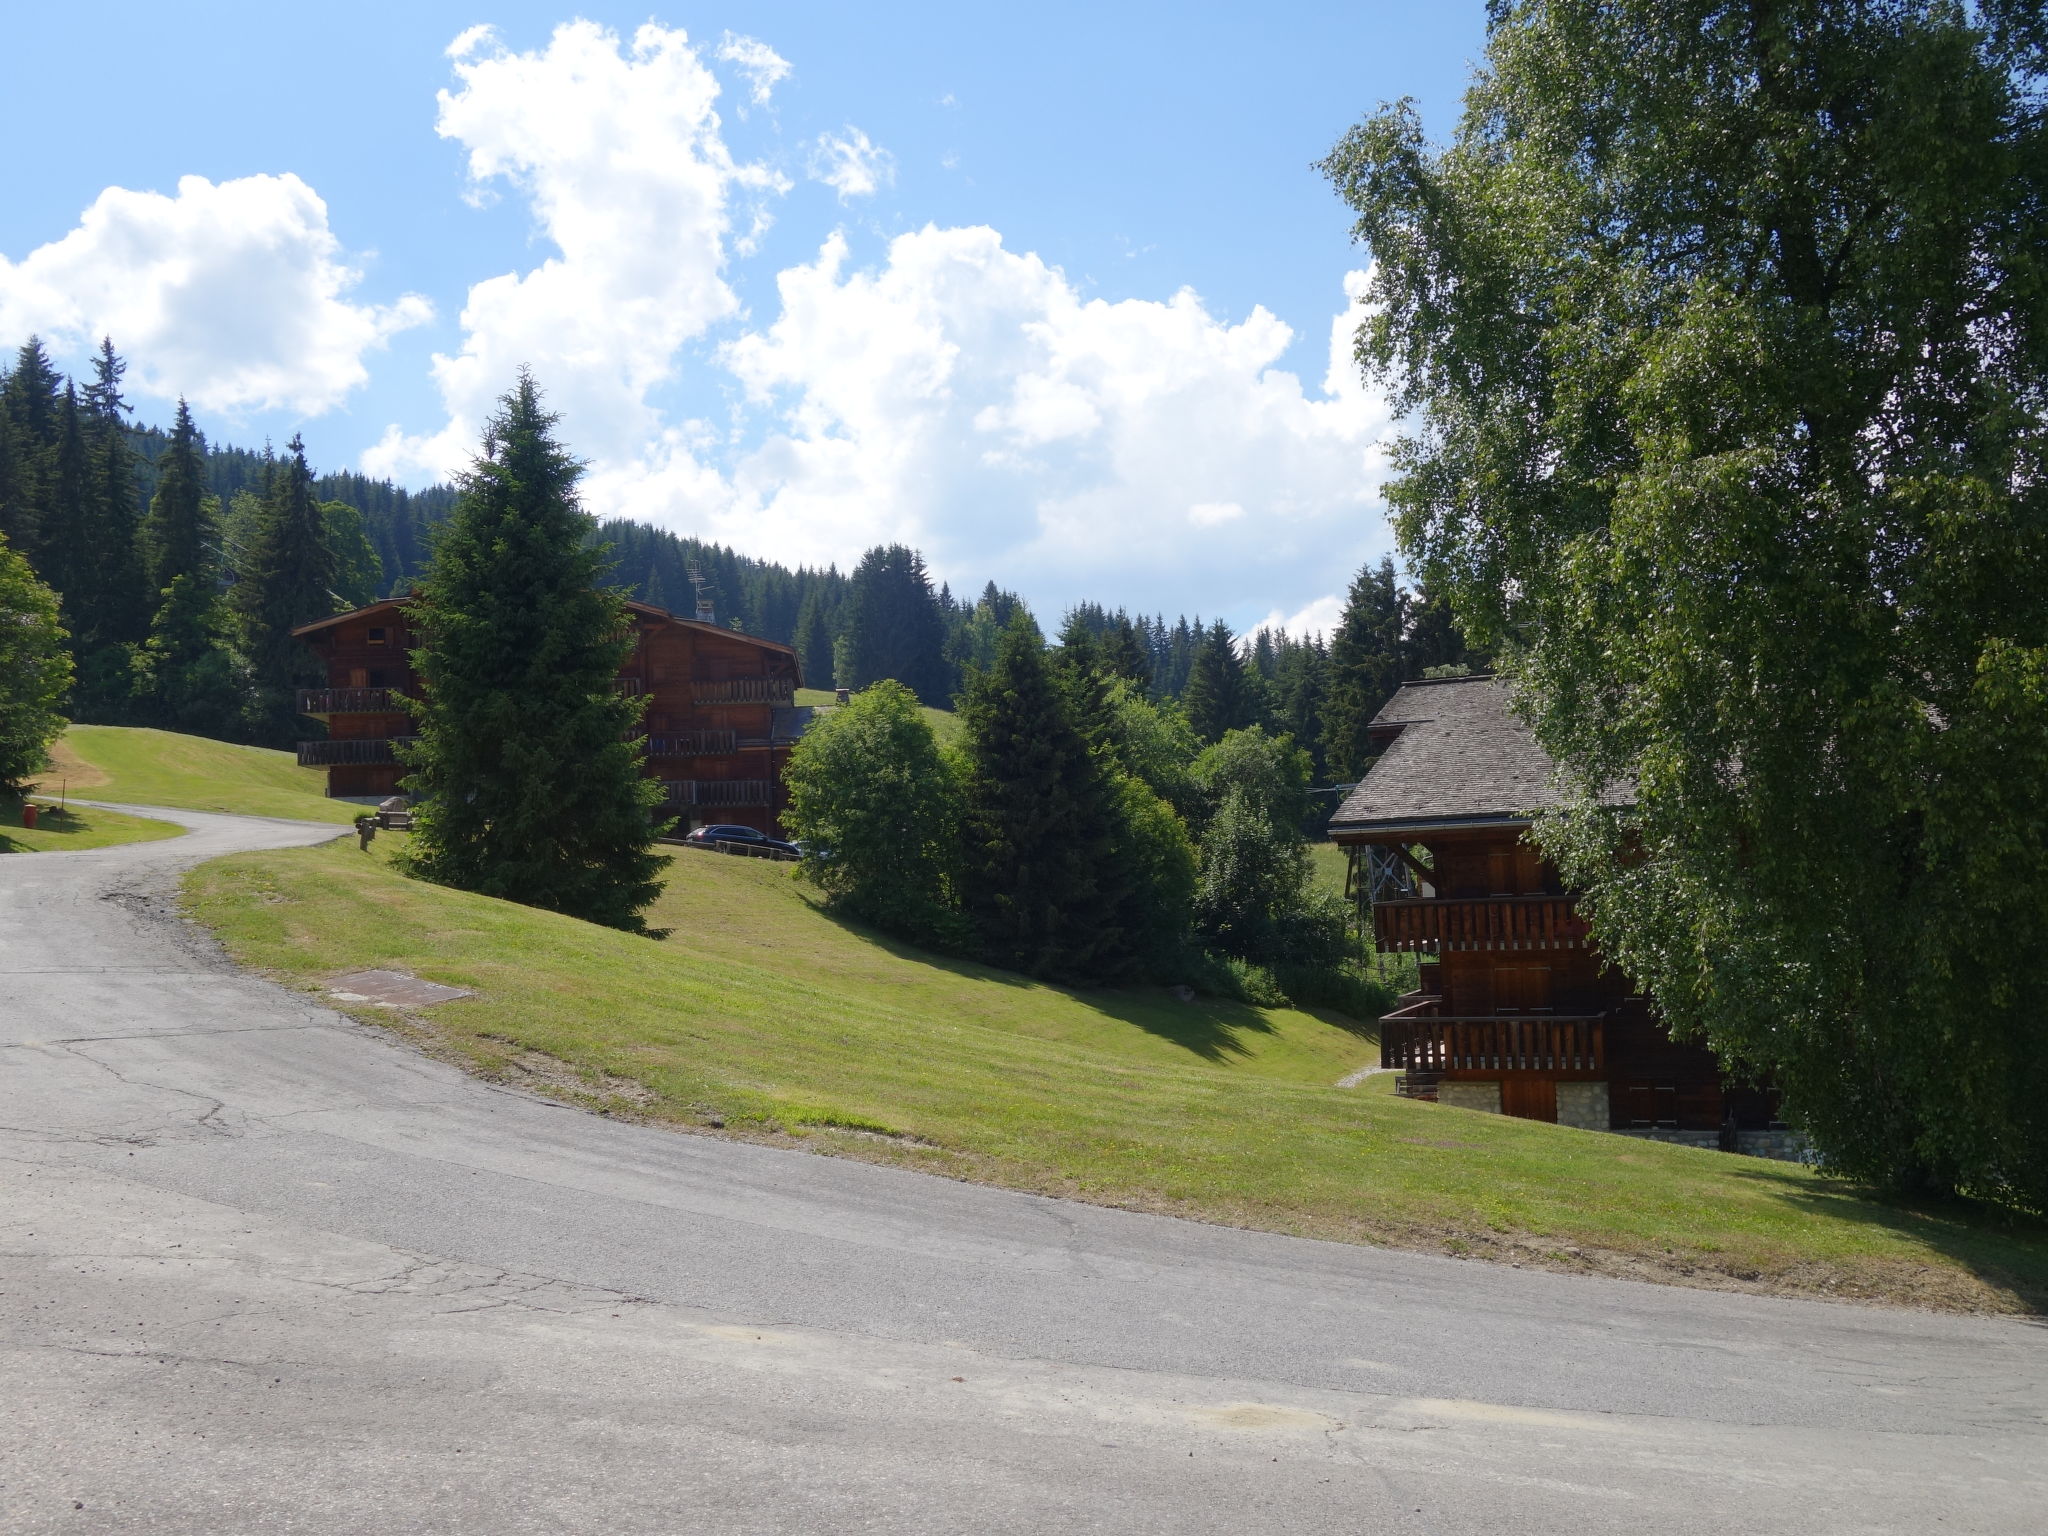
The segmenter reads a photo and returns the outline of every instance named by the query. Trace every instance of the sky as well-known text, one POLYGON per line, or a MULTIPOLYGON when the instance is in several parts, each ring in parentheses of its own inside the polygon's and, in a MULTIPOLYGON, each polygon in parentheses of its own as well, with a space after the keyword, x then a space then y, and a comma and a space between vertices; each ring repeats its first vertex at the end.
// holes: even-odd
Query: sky
POLYGON ((127 357, 138 418, 162 423, 183 395, 212 440, 253 446, 303 433, 312 462, 424 485, 460 471, 518 367, 530 367, 587 470, 584 504, 792 565, 850 564, 875 542, 909 542, 960 592, 993 578, 1052 620, 1074 601, 1326 630, 1355 568, 1392 547, 1379 488, 1394 420, 1348 357, 1367 257, 1314 161, 1379 102, 1414 97, 1432 136, 1448 133, 1483 40, 1483 3, 1409 4, 668 5, 448 4, 55 6, 0 0, 0 70, 18 146, 0 205, 0 347, 39 332, 68 371, 107 333, 127 357))

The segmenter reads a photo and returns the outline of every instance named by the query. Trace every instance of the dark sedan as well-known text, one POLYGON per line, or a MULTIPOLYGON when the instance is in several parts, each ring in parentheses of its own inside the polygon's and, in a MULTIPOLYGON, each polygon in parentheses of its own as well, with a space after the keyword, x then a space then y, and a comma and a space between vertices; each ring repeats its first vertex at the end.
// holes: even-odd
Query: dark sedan
POLYGON ((793 843, 771 837, 755 828, 733 824, 714 824, 696 828, 687 834, 685 841, 709 846, 721 844, 738 844, 750 849, 797 855, 801 852, 793 843))

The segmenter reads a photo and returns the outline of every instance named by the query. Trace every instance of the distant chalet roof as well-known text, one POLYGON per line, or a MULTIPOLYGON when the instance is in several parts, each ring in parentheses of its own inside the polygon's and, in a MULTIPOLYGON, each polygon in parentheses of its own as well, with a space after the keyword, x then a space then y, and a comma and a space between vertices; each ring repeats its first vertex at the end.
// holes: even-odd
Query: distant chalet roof
MULTIPOLYGON (((692 618, 687 618, 651 604, 629 599, 624 603, 628 610, 646 620, 667 621, 690 629, 708 632, 766 650, 782 653, 794 658, 797 654, 792 646, 692 618)), ((408 598, 388 598, 354 610, 338 614, 294 628, 293 636, 303 637, 344 622, 361 619, 381 610, 397 613, 407 605, 408 598)))
MULTIPOLYGON (((1527 824, 1535 813, 1559 803, 1556 766, 1511 709, 1507 687, 1490 675, 1407 682, 1375 717, 1370 731, 1383 750, 1329 824, 1333 833, 1386 835, 1470 826, 1527 824)), ((1602 795, 1609 804, 1630 803, 1625 790, 1602 795)))

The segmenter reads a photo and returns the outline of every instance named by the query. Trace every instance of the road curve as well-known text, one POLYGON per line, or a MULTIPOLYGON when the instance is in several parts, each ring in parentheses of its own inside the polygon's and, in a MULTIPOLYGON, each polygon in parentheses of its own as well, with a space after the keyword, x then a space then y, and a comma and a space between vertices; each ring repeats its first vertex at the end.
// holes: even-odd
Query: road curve
POLYGON ((492 1088, 229 964, 171 908, 177 874, 204 857, 320 842, 336 828, 150 809, 191 829, 179 839, 76 853, 0 857, 0 1528, 10 1532, 1033 1532, 1898 1532, 2040 1532, 2048 1505, 2048 1329, 2020 1320, 1968 1319, 1630 1285, 1247 1233, 1018 1195, 867 1165, 616 1123, 492 1088))

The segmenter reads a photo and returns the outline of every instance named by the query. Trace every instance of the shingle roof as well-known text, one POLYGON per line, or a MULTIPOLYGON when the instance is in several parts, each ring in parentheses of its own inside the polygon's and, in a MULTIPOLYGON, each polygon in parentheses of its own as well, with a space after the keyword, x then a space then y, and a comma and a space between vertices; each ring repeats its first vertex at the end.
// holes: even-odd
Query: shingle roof
MULTIPOLYGON (((1390 830, 1404 826, 1525 819, 1558 802, 1555 765, 1511 710, 1506 686, 1491 676, 1409 682, 1374 716, 1374 735, 1393 738, 1332 819, 1331 830, 1390 830)), ((1610 802, 1625 803, 1626 795, 1611 795, 1610 802)))

